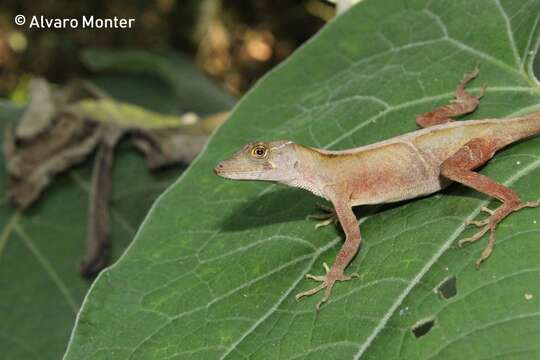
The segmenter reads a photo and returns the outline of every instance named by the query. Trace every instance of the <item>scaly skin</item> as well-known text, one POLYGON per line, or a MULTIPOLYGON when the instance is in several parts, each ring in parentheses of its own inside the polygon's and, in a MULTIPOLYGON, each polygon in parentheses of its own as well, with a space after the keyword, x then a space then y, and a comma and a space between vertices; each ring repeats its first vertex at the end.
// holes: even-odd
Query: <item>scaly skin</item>
POLYGON ((488 245, 477 262, 477 267, 491 254, 495 237, 495 226, 509 214, 522 208, 540 206, 540 200, 523 203, 514 191, 478 173, 472 171, 490 160, 495 152, 516 141, 540 133, 540 112, 509 119, 487 119, 455 123, 450 117, 472 112, 479 104, 483 89, 479 96, 474 96, 465 91, 465 85, 478 75, 478 67, 471 73, 466 75, 456 89, 454 102, 417 117, 417 122, 423 129, 377 143, 343 151, 330 151, 303 146, 289 141, 257 142, 248 144, 229 159, 221 162, 215 168, 216 174, 229 179, 275 181, 286 185, 305 189, 330 201, 346 236, 345 242, 340 250, 332 267, 328 268, 325 263, 326 276, 305 275, 309 279, 321 282, 319 286, 296 295, 297 299, 325 290, 323 298, 316 306, 317 312, 322 303, 328 301, 335 282, 349 280, 358 274, 345 275, 344 271, 358 251, 361 241, 361 235, 357 220, 352 210, 352 206, 394 202, 434 193, 455 181, 500 200, 503 204, 495 211, 489 210, 491 216, 484 221, 472 223, 482 228, 471 238, 463 239, 459 244, 479 240, 485 233, 490 232, 488 245))

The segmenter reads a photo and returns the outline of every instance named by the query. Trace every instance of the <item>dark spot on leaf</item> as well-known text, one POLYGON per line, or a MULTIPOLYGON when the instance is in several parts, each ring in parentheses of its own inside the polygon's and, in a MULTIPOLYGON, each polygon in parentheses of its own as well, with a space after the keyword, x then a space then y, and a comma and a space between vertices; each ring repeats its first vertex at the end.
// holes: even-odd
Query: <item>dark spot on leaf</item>
POLYGON ((435 323, 435 319, 429 319, 424 321, 423 321, 413 326, 412 331, 416 338, 419 338, 423 336, 429 332, 434 325, 435 323))
POLYGON ((453 297, 458 294, 457 293, 457 288, 456 284, 458 279, 454 276, 449 276, 440 283, 434 290, 436 292, 440 294, 444 299, 448 299, 453 297))

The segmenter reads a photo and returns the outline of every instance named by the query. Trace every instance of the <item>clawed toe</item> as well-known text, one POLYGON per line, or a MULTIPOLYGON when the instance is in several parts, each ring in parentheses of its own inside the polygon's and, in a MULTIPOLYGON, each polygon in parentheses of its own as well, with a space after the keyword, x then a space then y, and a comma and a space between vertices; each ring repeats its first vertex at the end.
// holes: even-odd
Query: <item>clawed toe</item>
POLYGON ((319 282, 324 282, 326 277, 325 275, 317 276, 311 274, 307 274, 305 275, 306 279, 308 279, 313 280, 319 282))
POLYGON ((327 286, 326 285, 324 282, 322 284, 316 287, 306 291, 296 294, 295 298, 296 298, 297 301, 301 299, 302 297, 314 295, 315 294, 327 286))
POLYGON ((311 214, 307 216, 307 220, 320 220, 315 225, 316 230, 321 227, 326 226, 337 223, 338 219, 334 209, 328 206, 318 203, 317 206, 324 212, 317 214, 311 214))
POLYGON ((467 243, 475 242, 482 238, 490 230, 490 235, 488 243, 481 256, 481 257, 476 260, 475 265, 476 269, 479 269, 481 263, 487 259, 490 255, 493 249, 494 242, 495 238, 495 224, 491 224, 488 217, 488 219, 484 220, 478 223, 485 223, 483 228, 471 237, 465 238, 458 241, 458 246, 461 247, 467 243))
POLYGON ((325 270, 325 275, 320 275, 318 276, 310 274, 306 274, 305 277, 308 279, 316 281, 321 282, 321 284, 309 290, 299 293, 295 297, 297 301, 304 297, 313 295, 324 289, 325 291, 323 298, 315 305, 318 312, 320 307, 320 306, 328 300, 331 294, 332 289, 336 281, 347 281, 360 276, 356 273, 352 273, 351 275, 346 275, 342 272, 332 272, 326 263, 322 263, 325 270))
MULTIPOLYGON (((490 217, 494 215, 495 211, 490 209, 486 207, 481 207, 480 210, 489 214, 491 216, 487 218, 482 220, 467 220, 465 221, 465 225, 474 225, 478 227, 483 227, 489 224, 490 220, 490 217)), ((467 242, 471 242, 469 241, 464 241, 467 242)))
POLYGON ((322 283, 318 286, 309 290, 299 293, 295 297, 297 301, 306 296, 310 296, 315 294, 324 289, 326 289, 322 299, 316 304, 316 311, 319 312, 320 306, 328 300, 331 294, 332 289, 334 284, 335 284, 336 280, 328 277, 324 275, 325 278, 322 283))
POLYGON ((520 206, 520 210, 521 208, 525 208, 527 207, 532 208, 540 206, 540 199, 533 201, 529 201, 524 203, 520 206))
POLYGON ((475 242, 482 238, 487 232, 490 228, 488 225, 485 225, 484 228, 479 231, 475 234, 473 236, 461 239, 458 242, 458 246, 461 247, 465 244, 468 243, 475 242))
POLYGON ((331 216, 328 219, 321 221, 315 224, 315 228, 317 229, 321 227, 327 226, 333 224, 334 224, 338 221, 337 220, 335 217, 331 216))
POLYGON ((462 246, 467 243, 475 242, 482 238, 485 233, 492 227, 490 223, 491 218, 495 213, 495 211, 488 208, 484 206, 480 208, 481 211, 487 213, 491 216, 482 220, 465 220, 465 226, 472 225, 482 228, 477 233, 470 237, 464 238, 458 241, 458 246, 462 246))
POLYGON ((498 223, 509 214, 520 209, 528 207, 536 207, 540 206, 540 199, 523 203, 519 203, 519 198, 517 203, 504 203, 496 210, 492 210, 486 207, 482 207, 480 210, 489 214, 489 217, 483 220, 476 221, 470 220, 465 222, 466 225, 475 225, 482 228, 477 233, 470 237, 462 239, 458 241, 458 246, 462 246, 467 243, 475 242, 482 238, 489 230, 490 233, 488 243, 481 255, 477 260, 475 264, 477 269, 479 268, 482 262, 489 258, 493 250, 495 239, 495 229, 498 223))
POLYGON ((477 271, 480 267, 481 263, 487 259, 491 254, 493 250, 493 248, 495 237, 495 231, 492 227, 491 231, 487 247, 485 248, 480 257, 476 260, 475 265, 477 271))
POLYGON ((317 275, 307 274, 305 275, 306 279, 308 279, 320 282, 324 282, 326 279, 326 277, 330 270, 329 265, 328 267, 327 263, 323 262, 323 267, 325 270, 325 275, 315 276, 317 275))
POLYGON ((489 223, 489 219, 486 219, 478 221, 474 220, 466 220, 465 223, 467 225, 474 225, 478 227, 482 227, 488 224, 489 223))
POLYGON ((484 206, 480 208, 481 211, 486 212, 491 215, 494 215, 495 213, 495 211, 484 206))

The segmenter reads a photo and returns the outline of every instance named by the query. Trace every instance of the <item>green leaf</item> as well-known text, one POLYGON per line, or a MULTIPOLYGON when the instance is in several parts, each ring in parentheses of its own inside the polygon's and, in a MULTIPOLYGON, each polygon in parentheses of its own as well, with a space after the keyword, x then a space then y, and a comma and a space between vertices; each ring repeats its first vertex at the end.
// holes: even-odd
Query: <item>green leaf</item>
MULTIPOLYGON (((457 82, 480 61, 481 75, 469 88, 476 93, 482 84, 489 85, 479 109, 466 119, 509 116, 539 109, 540 88, 532 73, 532 59, 540 43, 540 1, 389 1, 366 0, 336 19, 251 91, 212 139, 205 152, 155 204, 128 250, 116 265, 100 275, 84 302, 65 359, 174 359, 249 358, 272 359, 389 359, 538 358, 540 302, 538 255, 539 251, 540 209, 528 209, 512 215, 499 226, 494 254, 477 272, 473 266, 485 245, 485 240, 458 250, 455 241, 475 231, 464 227, 464 220, 475 218, 490 199, 456 184, 434 196, 378 208, 358 207, 358 214, 373 214, 361 223, 365 244, 347 271, 361 273, 358 280, 337 284, 330 302, 317 315, 313 308, 321 295, 297 302, 293 294, 314 286, 303 275, 322 272, 322 262, 332 262, 341 244, 341 232, 331 226, 318 231, 304 217, 315 210, 316 197, 304 191, 261 183, 226 181, 211 174, 216 162, 229 156, 249 140, 287 138, 303 144, 325 148, 342 149, 373 143, 416 129, 415 115, 451 101, 457 82), (457 294, 447 299, 432 291, 450 276, 455 276, 457 294)), ((540 138, 534 138, 502 150, 481 172, 517 190, 524 200, 540 197, 540 138)))
MULTIPOLYGON (((78 264, 85 251, 88 199, 92 163, 90 159, 86 164, 57 178, 36 205, 22 215, 16 211, 3 194, 0 201, 0 317, 0 347, 3 359, 59 359, 63 354, 81 302, 90 285, 89 281, 82 279, 77 270, 78 264)), ((178 168, 152 175, 148 170, 141 155, 124 147, 116 151, 113 178, 113 204, 111 212, 112 239, 114 244, 113 259, 118 258, 134 236, 135 231, 155 198, 178 176, 178 168)), ((3 100, 0 104, 0 139, 3 139, 3 130, 6 123, 15 125, 23 110, 3 100)), ((124 86, 123 93, 128 94, 142 87, 149 89, 148 83, 142 80, 125 78, 103 79, 101 85, 108 90, 108 84, 120 82, 124 86)), ((3 155, 0 159, 0 191, 5 195, 6 187, 6 178, 3 155)), ((162 85, 151 89, 163 98, 172 97, 162 85)))
POLYGON ((214 113, 230 109, 235 102, 232 98, 200 72, 189 58, 172 51, 160 51, 126 50, 117 51, 93 49, 87 49, 82 54, 81 58, 88 67, 96 71, 101 71, 105 70, 139 75, 144 74, 156 77, 171 87, 181 107, 178 111, 183 112, 191 111, 201 115, 210 115, 214 113))

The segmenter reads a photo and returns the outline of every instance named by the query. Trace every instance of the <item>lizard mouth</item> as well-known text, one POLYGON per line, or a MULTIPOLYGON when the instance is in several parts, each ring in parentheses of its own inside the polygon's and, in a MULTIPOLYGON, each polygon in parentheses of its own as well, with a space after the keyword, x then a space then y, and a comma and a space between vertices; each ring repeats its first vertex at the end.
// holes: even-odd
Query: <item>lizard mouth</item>
POLYGON ((224 162, 220 162, 215 166, 214 171, 215 174, 222 177, 228 178, 231 173, 234 173, 234 171, 230 171, 232 170, 228 168, 224 162))
POLYGON ((219 176, 224 178, 238 180, 244 180, 255 179, 257 172, 255 171, 244 171, 227 167, 224 161, 218 163, 214 169, 214 173, 219 176))

